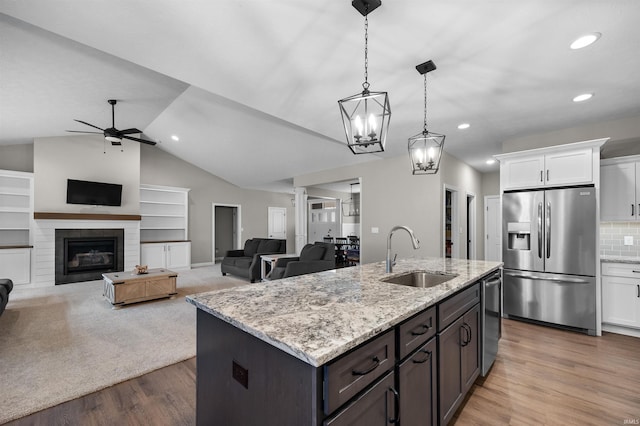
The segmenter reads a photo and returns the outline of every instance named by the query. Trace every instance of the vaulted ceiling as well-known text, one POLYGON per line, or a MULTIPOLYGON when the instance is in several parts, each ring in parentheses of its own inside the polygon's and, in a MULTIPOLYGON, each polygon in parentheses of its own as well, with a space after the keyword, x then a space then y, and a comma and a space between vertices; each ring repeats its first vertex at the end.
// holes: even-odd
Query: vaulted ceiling
POLYGON ((86 130, 73 118, 108 127, 111 120, 107 99, 118 99, 116 122, 118 128, 136 127, 160 143, 156 146, 241 187, 287 190, 294 175, 406 154, 407 138, 421 131, 423 116, 423 79, 414 66, 431 58, 439 68, 428 74, 428 129, 447 135, 444 150, 481 171, 493 170, 484 160, 501 151, 502 141, 519 136, 584 125, 593 122, 640 115, 640 24, 640 0, 555 0, 387 0, 369 16, 369 81, 373 90, 389 92, 392 114, 386 151, 382 154, 354 156, 346 147, 336 100, 360 92, 364 68, 364 21, 347 0, 312 2, 297 0, 155 0, 82 1, 78 0, 0 0, 0 144, 30 143, 34 137, 69 135, 64 130, 86 130), (601 40, 585 49, 571 50, 568 45, 581 34, 602 32, 601 40), (575 94, 595 92, 593 99, 579 104, 571 102, 575 94), (471 123, 468 130, 456 128, 462 122, 471 123))

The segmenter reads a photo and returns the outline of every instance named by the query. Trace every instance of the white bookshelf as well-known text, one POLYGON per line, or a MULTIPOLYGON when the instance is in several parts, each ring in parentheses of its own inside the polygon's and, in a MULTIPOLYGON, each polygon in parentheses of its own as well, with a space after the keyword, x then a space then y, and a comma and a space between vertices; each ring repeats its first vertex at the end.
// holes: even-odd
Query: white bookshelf
POLYGON ((26 284, 30 282, 32 238, 33 208, 33 173, 0 170, 0 269, 5 277, 11 278, 14 284, 26 284))
POLYGON ((141 238, 141 242, 184 241, 188 239, 188 197, 189 189, 172 187, 149 185, 143 184, 140 188, 141 238))
POLYGON ((140 209, 141 221, 140 230, 141 252, 141 264, 145 264, 152 268, 189 269, 191 264, 191 245, 188 239, 188 197, 189 189, 183 188, 149 185, 143 184, 140 188, 140 209))

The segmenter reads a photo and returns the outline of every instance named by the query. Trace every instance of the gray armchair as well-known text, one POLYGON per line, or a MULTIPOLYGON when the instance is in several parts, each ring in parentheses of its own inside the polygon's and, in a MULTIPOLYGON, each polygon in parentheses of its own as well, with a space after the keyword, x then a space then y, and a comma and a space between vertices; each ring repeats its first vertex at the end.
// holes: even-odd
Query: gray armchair
POLYGON ((270 280, 274 280, 328 270, 335 269, 335 245, 331 243, 317 242, 313 244, 307 244, 302 250, 299 257, 285 258, 278 259, 273 269, 267 278, 270 280))

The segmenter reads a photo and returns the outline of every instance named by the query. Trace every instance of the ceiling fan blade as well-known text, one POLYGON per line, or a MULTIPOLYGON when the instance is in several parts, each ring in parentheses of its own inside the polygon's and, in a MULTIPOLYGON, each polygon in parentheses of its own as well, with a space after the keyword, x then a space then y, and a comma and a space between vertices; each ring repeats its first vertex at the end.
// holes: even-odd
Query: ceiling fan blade
POLYGON ((89 126, 100 130, 103 131, 105 130, 103 129, 91 124, 80 120, 75 119, 73 120, 78 122, 89 126))
POLYGON ((148 140, 142 139, 124 135, 122 135, 122 138, 131 140, 147 144, 152 145, 156 145, 156 142, 148 140))
POLYGON ((133 134, 138 133, 142 133, 142 131, 136 128, 128 128, 130 129, 118 130, 118 133, 121 135, 133 134))
POLYGON ((87 134, 103 134, 103 132, 98 132, 86 131, 82 131, 66 130, 66 132, 80 133, 87 134))

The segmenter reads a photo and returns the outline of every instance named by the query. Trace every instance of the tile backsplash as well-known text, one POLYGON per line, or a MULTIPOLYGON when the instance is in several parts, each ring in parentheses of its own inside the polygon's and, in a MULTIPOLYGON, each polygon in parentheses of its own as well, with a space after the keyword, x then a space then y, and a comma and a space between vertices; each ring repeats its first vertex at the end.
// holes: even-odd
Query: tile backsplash
POLYGON ((640 222, 601 222, 600 227, 600 255, 640 257, 640 222), (624 245, 624 236, 633 238, 633 245, 624 245))

